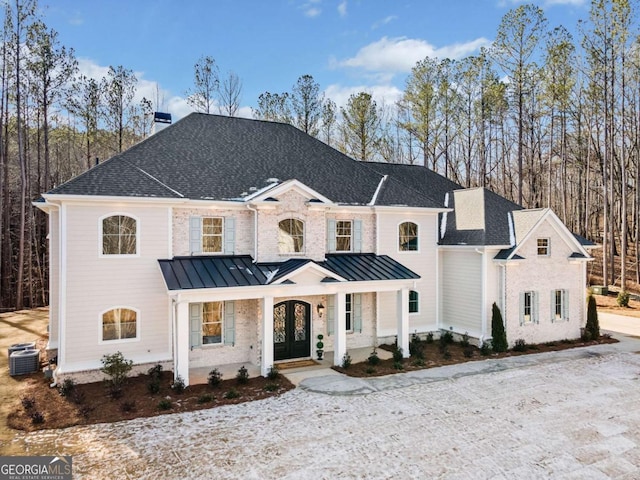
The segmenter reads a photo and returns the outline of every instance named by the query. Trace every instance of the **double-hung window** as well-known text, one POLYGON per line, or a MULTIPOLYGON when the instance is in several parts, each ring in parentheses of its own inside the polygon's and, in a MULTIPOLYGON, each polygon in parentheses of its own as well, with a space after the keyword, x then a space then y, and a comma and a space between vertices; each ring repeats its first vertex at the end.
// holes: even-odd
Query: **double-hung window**
POLYGON ((278 239, 279 253, 283 254, 298 253, 304 252, 304 222, 297 219, 289 218, 279 222, 278 227, 278 239))
POLYGON ((344 220, 337 220, 336 223, 336 252, 348 252, 352 251, 352 241, 353 225, 352 221, 344 220))
POLYGON ((201 253, 223 253, 223 226, 224 222, 222 217, 202 217, 201 222, 202 241, 201 248, 201 253))
POLYGON ((231 255, 235 253, 235 218, 231 216, 224 217, 216 216, 191 216, 189 222, 189 249, 191 255, 200 255, 205 254, 209 255, 222 254, 231 255))
POLYGON ((221 344, 223 341, 223 302, 202 302, 202 344, 221 344))
POLYGON ((551 291, 552 315, 552 321, 568 320, 569 311, 568 306, 568 302, 569 298, 567 290, 556 289, 551 291))
POLYGON ((409 294, 409 313, 418 313, 419 311, 419 295, 417 291, 410 291, 409 294))
POLYGON ((537 255, 540 256, 549 256, 550 252, 550 242, 549 238, 538 238, 537 241, 537 255))
POLYGON ((346 331, 349 332, 353 331, 353 324, 352 319, 353 313, 353 309, 352 294, 346 294, 345 305, 345 317, 346 331))
POLYGON ((521 325, 525 324, 538 323, 538 297, 537 292, 533 291, 526 291, 520 293, 520 323, 521 325))

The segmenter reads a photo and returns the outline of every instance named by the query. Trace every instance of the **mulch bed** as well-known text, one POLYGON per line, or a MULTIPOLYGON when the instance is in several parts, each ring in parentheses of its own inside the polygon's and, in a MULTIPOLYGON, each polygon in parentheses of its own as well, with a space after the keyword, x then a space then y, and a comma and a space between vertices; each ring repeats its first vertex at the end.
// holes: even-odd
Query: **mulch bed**
MULTIPOLYGON (((457 342, 452 343, 447 346, 447 356, 440 351, 440 343, 436 340, 431 343, 421 342, 424 347, 421 362, 415 354, 397 364, 393 359, 379 360, 378 365, 371 365, 368 361, 351 364, 347 369, 337 366, 331 367, 337 371, 353 377, 373 377, 418 370, 487 359, 494 359, 529 354, 563 350, 580 347, 602 344, 617 343, 617 340, 608 336, 601 336, 598 340, 590 341, 584 341, 580 339, 559 341, 533 345, 527 345, 525 351, 518 351, 510 350, 505 352, 483 355, 478 347, 470 345, 466 347, 457 342)), ((379 349, 394 352, 395 345, 380 345, 379 349)))
POLYGON ((200 385, 189 386, 182 394, 178 394, 170 388, 173 377, 172 372, 162 372, 159 392, 154 394, 149 392, 150 376, 140 375, 128 379, 120 398, 112 398, 105 383, 101 382, 76 385, 68 396, 62 396, 57 388, 51 388, 41 373, 22 376, 19 381, 25 383, 21 398, 16 400, 15 409, 7 418, 8 427, 26 431, 62 428, 78 425, 86 425, 100 423, 108 423, 142 417, 150 417, 162 414, 184 412, 217 407, 222 405, 235 404, 277 396, 293 388, 292 384, 281 375, 275 381, 260 377, 250 378, 246 384, 239 384, 235 378, 223 380, 218 386, 200 385), (42 422, 38 423, 38 414, 42 415, 42 422), (166 408, 160 405, 163 400, 166 408))

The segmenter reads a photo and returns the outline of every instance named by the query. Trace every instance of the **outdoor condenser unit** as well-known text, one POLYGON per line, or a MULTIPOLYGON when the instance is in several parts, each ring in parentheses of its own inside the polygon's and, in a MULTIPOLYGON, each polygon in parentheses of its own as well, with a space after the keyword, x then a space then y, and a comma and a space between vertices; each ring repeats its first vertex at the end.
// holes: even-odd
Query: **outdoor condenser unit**
POLYGON ((10 374, 11 376, 27 374, 37 372, 39 369, 39 350, 33 349, 26 349, 24 350, 19 350, 12 353, 9 358, 10 374))

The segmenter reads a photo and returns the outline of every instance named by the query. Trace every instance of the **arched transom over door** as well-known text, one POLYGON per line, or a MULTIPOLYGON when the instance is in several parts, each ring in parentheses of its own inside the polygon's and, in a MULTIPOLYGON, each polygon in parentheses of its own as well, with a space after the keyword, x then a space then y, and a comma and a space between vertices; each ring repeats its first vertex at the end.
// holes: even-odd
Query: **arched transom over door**
POLYGON ((310 326, 310 304, 297 300, 291 300, 279 303, 274 306, 274 357, 275 361, 296 358, 309 357, 311 349, 310 326))

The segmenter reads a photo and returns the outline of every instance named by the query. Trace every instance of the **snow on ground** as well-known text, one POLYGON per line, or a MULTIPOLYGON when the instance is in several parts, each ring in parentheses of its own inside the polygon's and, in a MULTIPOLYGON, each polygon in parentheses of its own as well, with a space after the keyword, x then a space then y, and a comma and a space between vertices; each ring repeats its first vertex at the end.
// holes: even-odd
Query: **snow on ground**
POLYGON ((468 479, 640 479, 640 355, 627 352, 476 375, 360 396, 329 396, 296 389, 278 398, 184 414, 168 415, 113 424, 40 432, 19 437, 32 454, 73 454, 74 479, 130 478, 157 479, 383 479, 389 478, 468 479))

